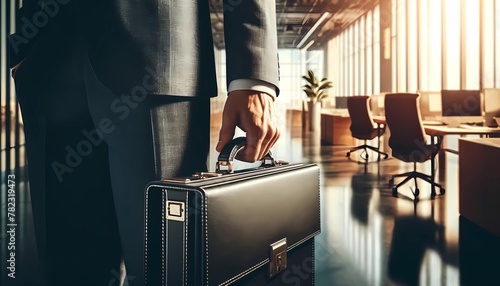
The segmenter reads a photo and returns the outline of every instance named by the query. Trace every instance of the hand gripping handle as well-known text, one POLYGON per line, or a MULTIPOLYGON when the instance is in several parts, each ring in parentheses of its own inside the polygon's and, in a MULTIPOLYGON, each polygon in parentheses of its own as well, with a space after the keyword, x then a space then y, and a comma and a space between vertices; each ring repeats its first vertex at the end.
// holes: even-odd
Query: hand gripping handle
MULTIPOLYGON (((235 158, 237 153, 246 145, 246 137, 237 137, 232 140, 224 146, 219 155, 216 165, 216 172, 221 173, 227 172, 228 173, 233 173, 234 171, 233 166, 233 162, 235 158), (222 165, 223 166, 227 167, 227 170, 221 170, 222 165)), ((279 161, 279 162, 275 161, 272 157, 270 150, 261 160, 262 162, 262 166, 269 166, 267 165, 275 166, 279 164, 286 164, 286 162, 279 161)))

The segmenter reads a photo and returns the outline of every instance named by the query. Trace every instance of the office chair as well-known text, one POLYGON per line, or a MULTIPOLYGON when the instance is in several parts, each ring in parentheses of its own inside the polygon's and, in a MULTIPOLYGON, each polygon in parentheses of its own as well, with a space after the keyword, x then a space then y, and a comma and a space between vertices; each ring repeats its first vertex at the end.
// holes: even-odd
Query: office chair
POLYGON ((413 193, 417 201, 418 199, 419 191, 417 183, 417 177, 440 189, 440 194, 444 194, 445 190, 441 185, 433 181, 433 177, 416 171, 416 164, 424 162, 428 160, 433 160, 440 150, 442 141, 442 137, 438 137, 438 141, 436 145, 428 145, 426 139, 426 134, 424 129, 418 104, 418 94, 403 93, 387 94, 385 100, 385 110, 386 122, 390 130, 389 145, 391 147, 393 157, 405 162, 412 162, 414 166, 414 171, 395 175, 389 180, 389 187, 392 188, 392 195, 396 198, 398 194, 397 189, 413 178, 415 185, 415 190, 413 193), (398 177, 405 177, 405 179, 395 186, 393 180, 398 177))
POLYGON ((384 134, 385 130, 385 125, 378 127, 374 127, 376 126, 371 116, 369 105, 370 96, 351 96, 347 98, 347 106, 351 121, 350 130, 353 137, 357 139, 364 140, 364 144, 353 148, 345 155, 349 157, 352 152, 359 150, 363 150, 361 157, 367 163, 369 155, 368 157, 367 148, 378 153, 378 160, 380 160, 380 155, 384 155, 384 159, 388 159, 388 154, 380 151, 380 136, 384 134), (367 140, 371 140, 375 138, 376 136, 378 140, 377 148, 366 144, 367 140))

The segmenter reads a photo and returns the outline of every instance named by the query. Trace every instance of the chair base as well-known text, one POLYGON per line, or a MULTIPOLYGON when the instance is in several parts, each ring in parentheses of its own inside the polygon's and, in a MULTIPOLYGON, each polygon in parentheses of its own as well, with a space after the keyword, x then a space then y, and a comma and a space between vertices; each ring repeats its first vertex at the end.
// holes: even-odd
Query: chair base
MULTIPOLYGON (((421 179, 434 186, 434 187, 438 187, 440 191, 440 195, 445 195, 445 190, 442 185, 433 181, 430 175, 425 174, 418 172, 414 170, 414 171, 401 174, 393 175, 389 182, 389 186, 392 190, 392 195, 397 198, 398 194, 397 189, 401 186, 408 182, 409 180, 414 179, 416 189, 413 193, 415 197, 415 200, 417 200, 420 192, 418 188, 417 182, 417 178, 421 179), (395 186, 394 185, 394 179, 398 177, 404 177, 406 178, 395 186)), ((431 197, 432 199, 436 196, 435 189, 431 189, 431 197)))
POLYGON ((380 155, 384 156, 383 160, 388 158, 388 154, 379 150, 378 148, 365 144, 363 145, 357 146, 351 149, 350 150, 350 151, 346 153, 346 157, 350 157, 350 155, 351 153, 359 150, 363 150, 363 152, 361 156, 365 162, 368 162, 369 157, 367 151, 367 149, 369 149, 378 153, 378 157, 377 161, 380 161, 380 155), (364 154, 365 156, 362 155, 364 154))

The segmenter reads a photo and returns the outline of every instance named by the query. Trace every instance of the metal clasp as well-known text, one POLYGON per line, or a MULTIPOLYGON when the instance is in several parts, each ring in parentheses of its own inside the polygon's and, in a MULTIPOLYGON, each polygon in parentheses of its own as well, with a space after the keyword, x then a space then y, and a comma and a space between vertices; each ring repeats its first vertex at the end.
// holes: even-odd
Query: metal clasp
POLYGON ((277 166, 288 165, 289 163, 285 161, 279 160, 275 160, 272 156, 271 151, 269 151, 261 160, 262 164, 261 165, 262 167, 271 166, 277 166))
POLYGON ((172 201, 167 201, 167 207, 166 205, 167 211, 167 218, 168 220, 172 220, 184 222, 185 220, 185 204, 184 202, 172 201))
POLYGON ((277 164, 272 156, 270 150, 261 160, 262 163, 261 166, 274 166, 277 164))
POLYGON ((227 168, 226 172, 229 173, 233 173, 234 169, 233 168, 233 162, 231 161, 225 161, 221 160, 216 163, 216 172, 223 172, 223 169, 222 171, 221 166, 227 166, 227 168))
POLYGON ((270 253, 269 274, 269 278, 270 278, 286 269, 287 267, 287 242, 286 238, 284 238, 270 245, 270 253))

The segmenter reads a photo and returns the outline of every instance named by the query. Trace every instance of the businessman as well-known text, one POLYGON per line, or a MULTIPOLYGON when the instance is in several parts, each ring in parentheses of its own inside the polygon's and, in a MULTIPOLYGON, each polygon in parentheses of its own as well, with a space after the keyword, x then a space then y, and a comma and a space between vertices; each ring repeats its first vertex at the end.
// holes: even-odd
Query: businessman
MULTIPOLYGON (((205 170, 210 140, 209 136, 210 98, 217 95, 214 54, 208 1, 188 0, 157 1, 149 0, 40 0, 25 0, 17 15, 17 32, 9 38, 9 57, 25 127, 31 193, 38 252, 44 274, 43 280, 46 285, 119 285, 125 281, 132 285, 144 285, 144 188, 148 182, 165 177, 183 176, 205 170)), ((224 0, 224 16, 228 93, 216 151, 233 138, 236 126, 246 132, 248 143, 240 155, 241 160, 252 162, 264 156, 279 138, 279 132, 272 120, 275 100, 278 94, 278 69, 275 15, 275 2, 270 0, 224 0)))

